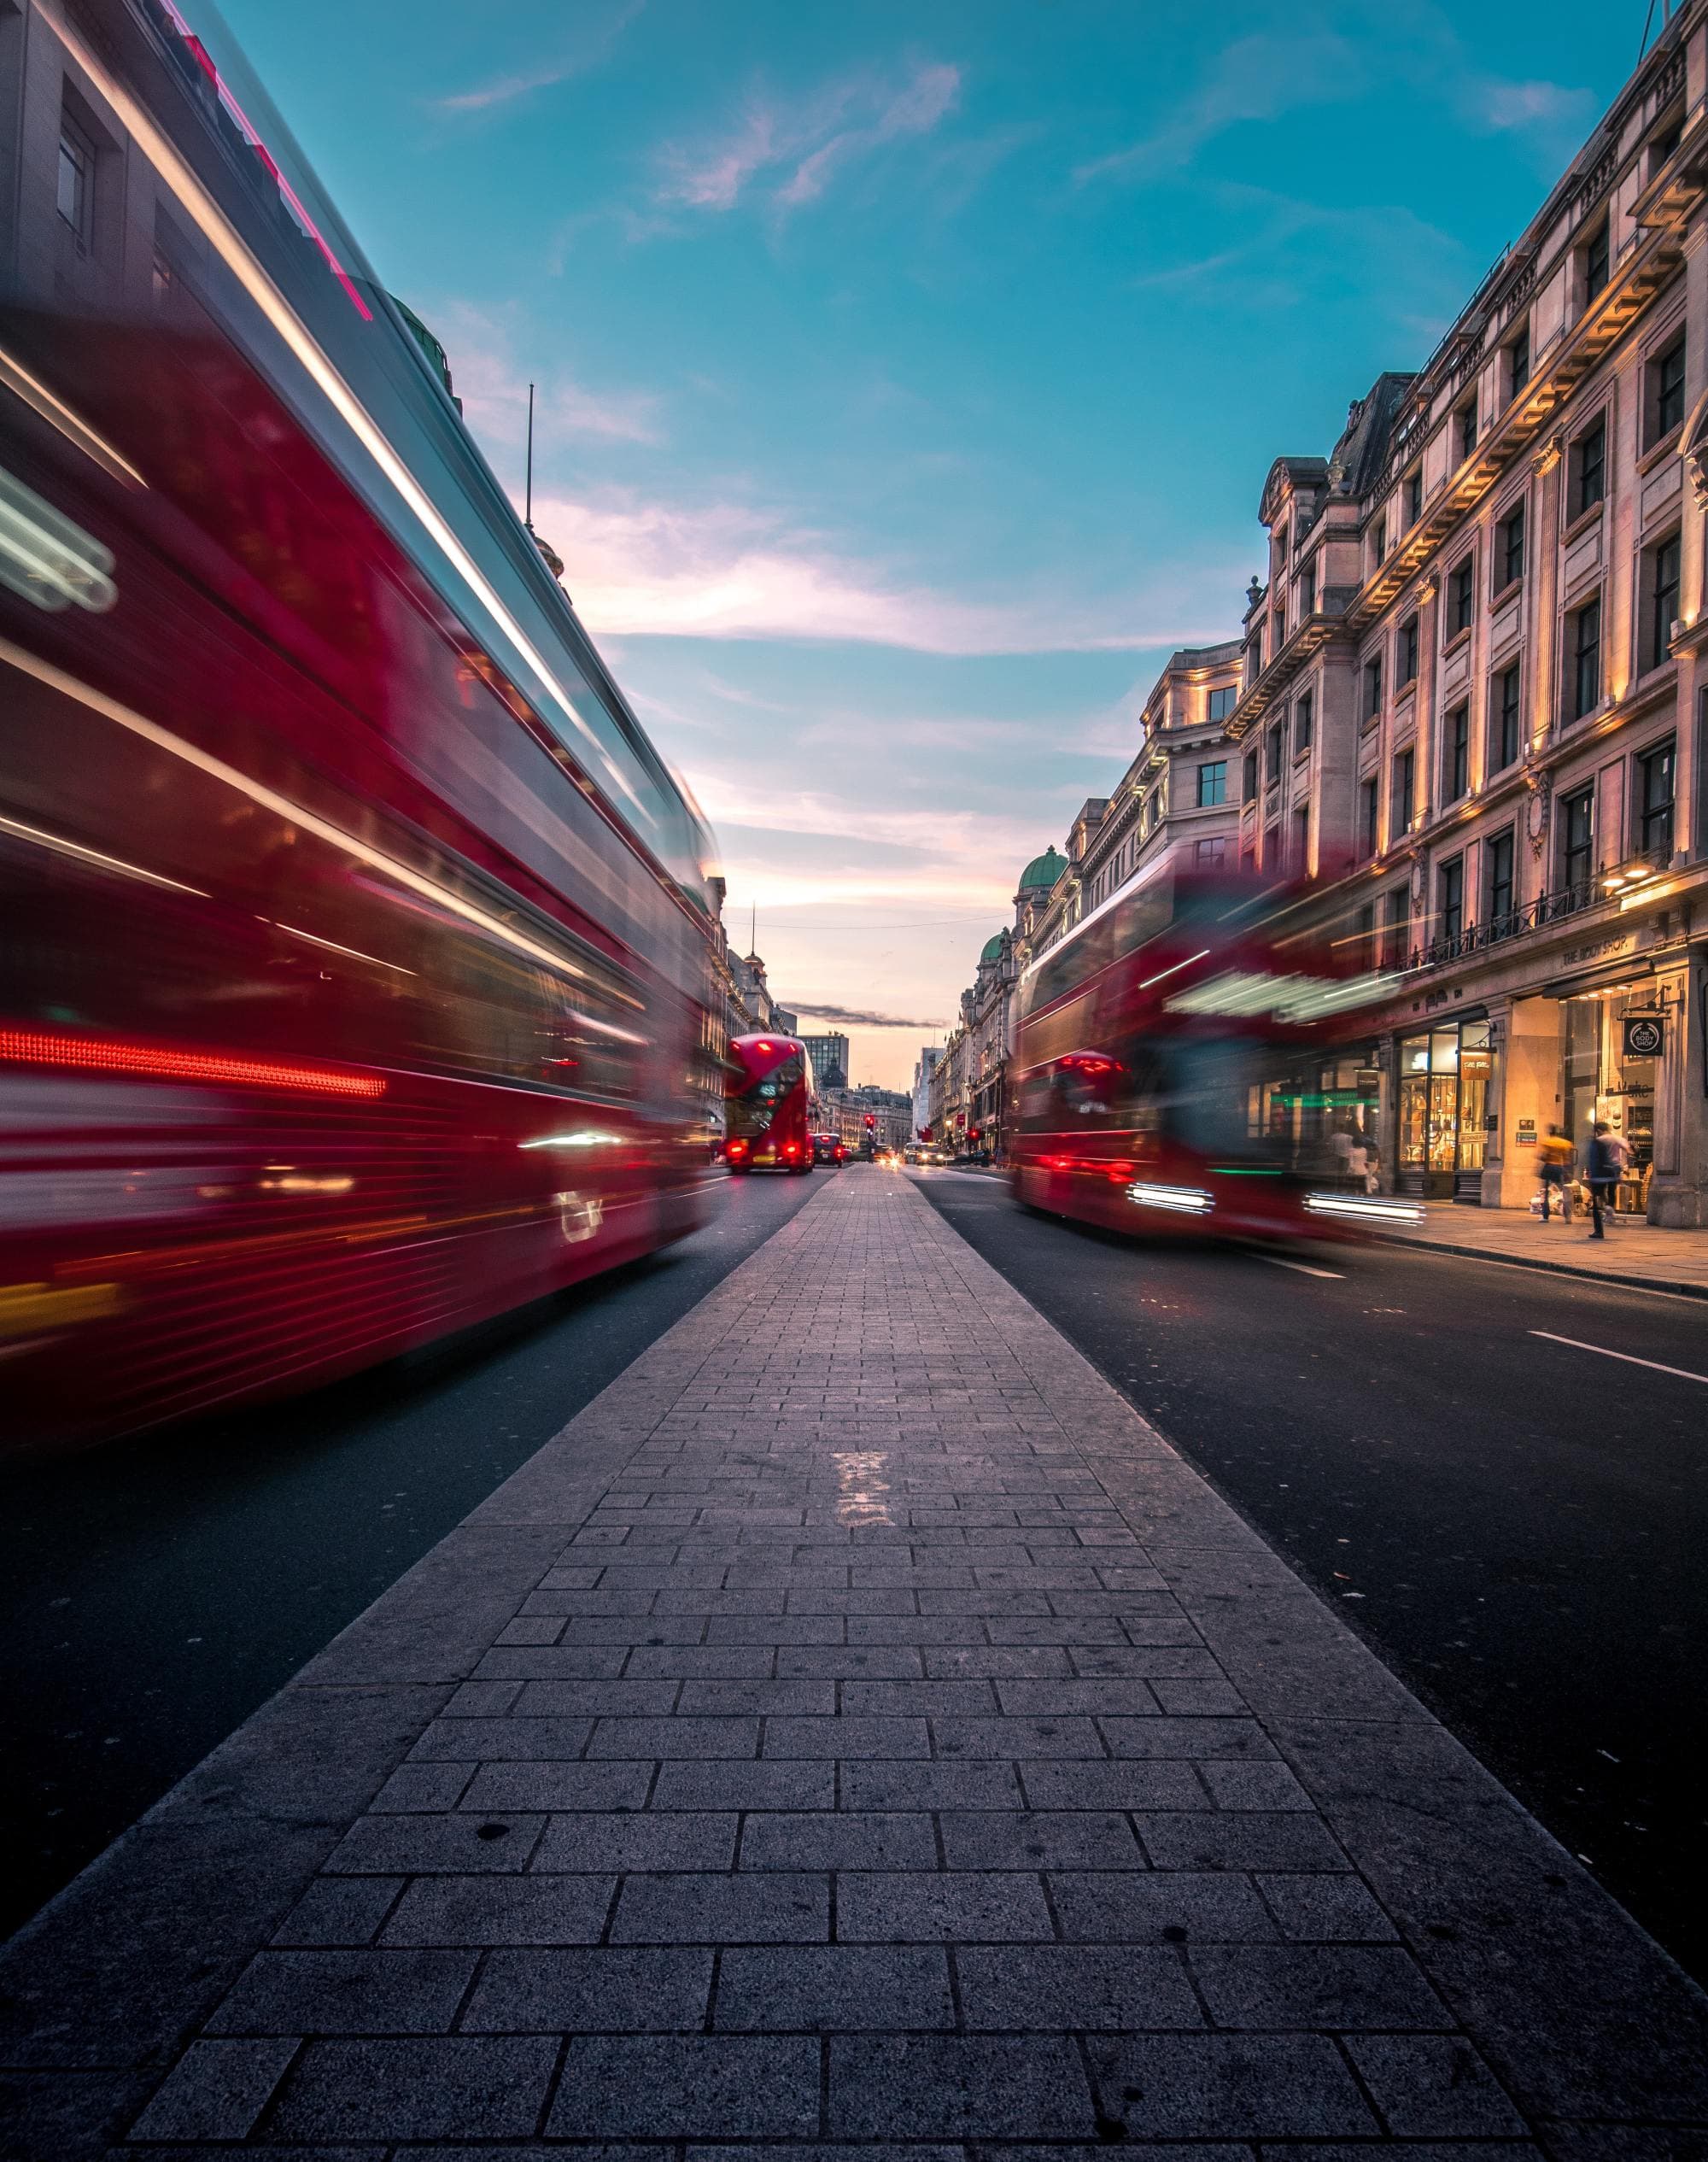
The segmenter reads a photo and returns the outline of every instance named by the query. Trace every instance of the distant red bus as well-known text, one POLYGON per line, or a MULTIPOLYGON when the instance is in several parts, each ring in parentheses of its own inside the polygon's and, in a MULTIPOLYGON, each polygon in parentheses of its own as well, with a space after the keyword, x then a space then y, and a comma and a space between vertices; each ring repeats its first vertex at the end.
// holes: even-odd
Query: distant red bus
POLYGON ((725 1160, 730 1172, 740 1175, 755 1169, 774 1169, 803 1175, 814 1169, 813 1131, 816 1122, 816 1081, 805 1045, 791 1036, 756 1034, 733 1039, 728 1046, 730 1069, 727 1084, 725 1160))
POLYGON ((1375 1075, 1367 1095, 1298 1083, 1301 1069, 1319 1078, 1351 1015, 1378 994, 1383 980, 1277 935, 1274 893, 1242 878, 1178 871, 1165 864, 1155 876, 1111 899, 1033 964, 1021 978, 1016 1063, 1020 1110, 1012 1157, 1012 1190, 1027 1204, 1128 1233, 1176 1231, 1246 1238, 1331 1237, 1420 1213, 1410 1204, 1369 1193, 1344 1168, 1374 1127, 1375 1075))

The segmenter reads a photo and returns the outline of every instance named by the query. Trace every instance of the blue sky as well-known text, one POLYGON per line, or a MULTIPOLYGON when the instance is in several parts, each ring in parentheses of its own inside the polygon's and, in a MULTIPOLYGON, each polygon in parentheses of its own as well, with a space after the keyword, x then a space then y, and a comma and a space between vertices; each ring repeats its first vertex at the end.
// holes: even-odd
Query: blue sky
POLYGON ((775 988, 804 1011, 892 1017, 901 1027, 855 1026, 855 1078, 903 1083, 931 1023, 948 1022, 982 940, 1007 915, 1017 872, 1131 757, 1138 707, 1169 648, 1232 635, 1259 550, 1255 499, 1275 454, 1323 451, 1378 370, 1416 365, 1576 149, 1636 59, 1642 5, 1410 3, 1210 9, 1167 0, 940 0, 933 6, 709 0, 226 0, 227 20, 383 278, 438 331, 486 454, 520 497, 526 381, 538 381, 535 523, 566 560, 565 584, 649 727, 711 816, 743 940, 752 905, 775 988))

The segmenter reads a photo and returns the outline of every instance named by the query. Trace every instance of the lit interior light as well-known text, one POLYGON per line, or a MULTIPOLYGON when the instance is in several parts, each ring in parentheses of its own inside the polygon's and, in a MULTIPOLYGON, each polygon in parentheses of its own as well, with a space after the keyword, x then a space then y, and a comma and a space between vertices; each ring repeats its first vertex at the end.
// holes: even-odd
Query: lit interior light
POLYGON ((551 1149, 565 1149, 619 1145, 623 1138, 619 1134, 589 1129, 576 1129, 564 1133, 548 1135, 518 1143, 518 1150, 524 1151, 551 1149))
MULTIPOLYGON (((108 102, 140 151, 150 161, 210 243, 434 542, 520 653, 552 701, 586 741, 605 774, 649 827, 656 824, 541 654, 421 485, 290 307, 234 226, 166 137, 61 17, 51 21, 57 36, 108 102)), ((344 277, 317 233, 312 233, 338 276, 344 277)), ((365 315, 369 313, 345 279, 348 289, 365 315)))
POLYGON ((1399 1199, 1331 1193, 1306 1195, 1303 1205, 1306 1212, 1315 1216, 1404 1222, 1421 1222, 1426 1213, 1420 1204, 1399 1199))
POLYGON ((12 354, 0 347, 0 382, 95 462, 126 485, 143 489, 147 485, 142 476, 111 444, 44 384, 12 354))
POLYGON ((559 973, 581 979, 586 972, 561 953, 524 936, 510 925, 404 864, 388 856, 89 685, 3 638, 0 638, 0 659, 241 793, 256 803, 403 887, 559 973))
POLYGON ((383 960, 357 949, 354 949, 276 920, 261 917, 256 920, 272 923, 273 927, 292 936, 346 956, 407 976, 415 976, 415 971, 383 960))
POLYGON ((259 1183, 262 1190, 292 1193, 344 1194, 353 1190, 355 1183, 352 1175, 336 1175, 319 1177, 296 1175, 262 1180, 259 1183))
POLYGON ((1196 1188, 1136 1181, 1126 1187, 1127 1198, 1137 1205, 1184 1214, 1202 1215, 1209 1213, 1214 1206, 1214 1197, 1206 1191, 1196 1188))
POLYGON ((154 1077, 281 1088, 328 1094, 377 1099, 386 1092, 387 1081, 379 1075, 341 1073, 318 1068, 219 1054, 184 1052, 114 1040, 53 1034, 41 1030, 0 1028, 0 1059, 97 1071, 122 1072, 154 1077))
POLYGON ((0 815, 0 829, 67 857, 156 886, 204 899, 210 897, 199 889, 17 820, 0 815))
POLYGON ((118 591, 111 576, 114 559, 105 547, 5 471, 0 469, 0 583, 46 612, 56 612, 73 604, 95 614, 107 612, 114 605, 118 591))

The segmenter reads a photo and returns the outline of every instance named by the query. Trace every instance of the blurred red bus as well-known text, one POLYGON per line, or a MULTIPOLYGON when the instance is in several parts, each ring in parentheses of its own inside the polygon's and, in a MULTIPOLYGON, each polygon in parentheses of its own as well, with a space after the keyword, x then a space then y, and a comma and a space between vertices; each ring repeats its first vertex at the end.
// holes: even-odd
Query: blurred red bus
POLYGON ((1018 1107, 1011 1188, 1024 1204, 1125 1232, 1188 1232, 1249 1238, 1326 1237, 1420 1214, 1412 1204, 1369 1194, 1344 1172, 1352 1142, 1373 1123, 1375 1098, 1341 1108, 1348 1146, 1337 1154, 1333 1126, 1298 1120, 1300 1093, 1284 1085, 1303 1056, 1330 1052, 1349 1017, 1378 995, 1385 980, 1278 934, 1276 890, 1228 876, 1181 871, 1165 863, 1149 878, 1114 895, 1027 968, 1020 982, 1016 1060, 1018 1107))
POLYGON ((811 1172, 815 1163, 813 1137, 817 1110, 815 1079, 809 1053, 802 1042, 789 1036, 754 1034, 730 1040, 729 1069, 727 1086, 725 1159, 730 1172, 740 1175, 755 1169, 776 1169, 799 1175, 811 1172))
POLYGON ((443 377, 289 153, 168 5, 125 0, 98 55, 67 34, 129 146, 110 161, 131 229, 155 233, 153 284, 80 267, 73 313, 50 278, 0 297, 0 1328, 11 1436, 128 1430, 352 1368, 529 1299, 689 1231, 705 1206, 705 1116, 719 1088, 701 831, 466 432, 443 377))

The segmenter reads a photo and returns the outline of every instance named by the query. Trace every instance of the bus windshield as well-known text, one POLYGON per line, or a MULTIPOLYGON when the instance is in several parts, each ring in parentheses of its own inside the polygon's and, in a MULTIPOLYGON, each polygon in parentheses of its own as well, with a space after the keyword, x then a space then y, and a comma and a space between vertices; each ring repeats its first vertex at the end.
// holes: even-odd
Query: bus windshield
POLYGON ((730 1094, 727 1102, 727 1132, 733 1136, 752 1139, 768 1133, 779 1107, 803 1083, 805 1062, 798 1052, 760 1075, 748 1077, 742 1087, 730 1094))

